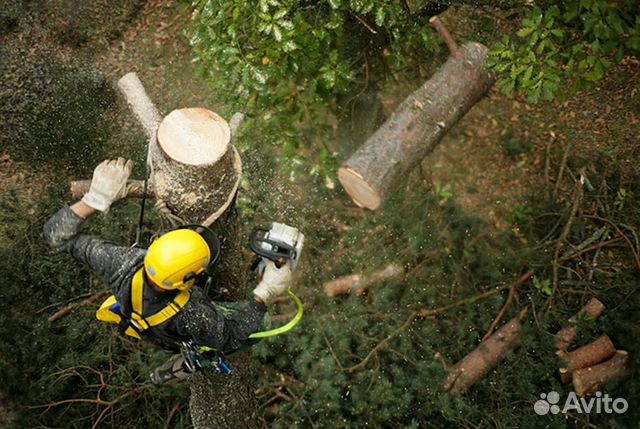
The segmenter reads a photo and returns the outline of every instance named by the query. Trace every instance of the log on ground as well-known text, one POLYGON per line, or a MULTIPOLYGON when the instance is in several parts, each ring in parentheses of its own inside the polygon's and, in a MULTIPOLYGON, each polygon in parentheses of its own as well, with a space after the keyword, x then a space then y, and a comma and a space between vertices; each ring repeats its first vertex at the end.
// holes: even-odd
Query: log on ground
POLYGON ((563 382, 568 383, 571 379, 571 375, 575 370, 597 364, 609 358, 615 354, 616 349, 611 340, 605 333, 594 341, 586 345, 568 353, 562 352, 559 353, 560 358, 564 361, 565 367, 560 369, 560 376, 563 382))
POLYGON ((519 337, 521 329, 521 322, 527 312, 526 308, 504 325, 488 338, 480 343, 480 345, 456 364, 451 370, 443 386, 444 390, 452 394, 462 394, 465 392, 491 370, 498 365, 508 351, 516 348, 519 344, 519 337))
POLYGON ((361 294, 365 292, 368 288, 386 281, 394 279, 404 275, 404 269, 400 265, 391 263, 379 270, 369 275, 361 274, 353 274, 340 277, 324 284, 324 290, 327 295, 331 297, 350 293, 361 294))
POLYGON ((391 116, 339 169, 338 176, 343 187, 358 206, 376 210, 390 193, 405 179, 408 172, 433 150, 447 132, 487 92, 494 82, 494 78, 485 68, 485 61, 488 50, 484 45, 470 41, 460 48, 459 58, 450 57, 441 69, 421 87, 404 100, 391 116))
POLYGON ((628 376, 631 372, 629 362, 629 357, 627 352, 623 350, 618 350, 610 359, 597 365, 576 370, 573 376, 573 386, 575 391, 578 396, 582 396, 594 393, 602 390, 608 382, 628 376))
POLYGON ((585 304, 579 312, 568 320, 568 324, 561 329, 556 335, 556 348, 560 351, 566 350, 578 336, 578 332, 576 325, 581 317, 584 317, 590 320, 596 320, 604 312, 605 308, 604 304, 596 298, 592 298, 587 304, 585 304))

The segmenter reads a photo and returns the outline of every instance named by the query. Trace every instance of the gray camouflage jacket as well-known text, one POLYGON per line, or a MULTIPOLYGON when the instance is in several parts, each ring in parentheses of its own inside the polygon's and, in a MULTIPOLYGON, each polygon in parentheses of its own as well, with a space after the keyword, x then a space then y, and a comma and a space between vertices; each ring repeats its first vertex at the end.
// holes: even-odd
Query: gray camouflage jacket
MULTIPOLYGON (((86 264, 101 277, 118 300, 123 296, 128 296, 133 276, 143 265, 143 260, 146 253, 145 249, 126 247, 79 232, 84 220, 76 214, 67 206, 58 211, 44 224, 44 234, 47 241, 55 250, 68 253, 76 260, 86 264)), ((266 305, 253 300, 231 318, 226 318, 222 313, 209 299, 200 288, 194 286, 189 302, 179 313, 162 326, 163 330, 178 341, 192 340, 199 345, 212 347, 225 353, 236 351, 247 339, 249 335, 259 329, 266 311, 266 305)), ((174 299, 175 293, 167 292, 161 294, 145 283, 143 308, 151 314, 163 308, 174 299)), ((168 350, 176 351, 176 345, 150 335, 148 339, 168 350)))

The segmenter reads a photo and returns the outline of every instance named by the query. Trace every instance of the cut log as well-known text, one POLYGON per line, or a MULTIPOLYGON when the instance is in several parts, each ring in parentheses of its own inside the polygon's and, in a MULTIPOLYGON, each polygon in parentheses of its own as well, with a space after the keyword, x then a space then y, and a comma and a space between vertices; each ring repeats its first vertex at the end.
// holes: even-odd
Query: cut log
POLYGON ((623 350, 618 350, 610 359, 597 365, 584 368, 575 371, 573 375, 573 387, 576 393, 580 397, 600 391, 602 391, 606 384, 610 381, 623 378, 630 374, 629 357, 627 352, 623 350))
POLYGON ((485 59, 489 49, 480 43, 470 42, 461 46, 459 58, 450 57, 441 69, 421 87, 404 100, 391 116, 341 167, 338 172, 339 181, 356 205, 373 210, 378 209, 382 203, 401 182, 405 180, 408 172, 433 150, 450 128, 487 92, 494 82, 494 77, 485 68, 485 59))
POLYGON ((149 145, 149 151, 153 174, 152 184, 156 198, 163 200, 172 213, 183 219, 188 219, 192 222, 209 226, 229 208, 236 194, 240 181, 242 170, 239 154, 230 142, 230 129, 226 121, 212 111, 200 108, 186 108, 173 111, 162 120, 157 132, 157 138, 152 138, 149 145))
POLYGON ((443 386, 444 390, 452 394, 462 394, 478 381, 500 362, 508 351, 516 348, 519 344, 519 336, 521 328, 521 322, 527 312, 527 308, 524 308, 519 314, 504 325, 488 338, 480 343, 480 345, 456 364, 450 372, 443 386))
MULTIPOLYGON (((140 110, 147 111, 151 102, 140 95, 144 93, 144 89, 135 85, 118 85, 150 137, 148 161, 151 165, 150 184, 156 198, 164 202, 169 210, 187 223, 199 223, 210 226, 221 242, 221 254, 214 272, 215 283, 210 292, 213 298, 226 301, 241 301, 247 298, 246 270, 242 264, 240 229, 234 203, 241 174, 241 163, 238 153, 230 143, 230 130, 226 122, 216 114, 205 109, 181 109, 173 112, 163 119, 156 132, 154 125, 157 118, 154 114, 140 114, 140 110), (135 94, 128 94, 132 87, 135 94)), ((249 353, 240 353, 228 361, 234 370, 232 376, 223 376, 211 371, 200 371, 191 376, 191 393, 189 405, 192 422, 196 429, 229 428, 251 428, 260 427, 257 411, 259 409, 255 395, 254 382, 256 378, 256 369, 249 353)), ((240 124, 242 118, 237 118, 234 123, 240 124)))
POLYGON ((568 320, 568 324, 559 331, 556 335, 556 348, 560 351, 566 350, 578 336, 578 332, 575 326, 581 317, 586 317, 592 320, 597 319, 604 311, 605 307, 603 303, 596 298, 592 298, 579 312, 568 320))
POLYGON ((331 297, 350 293, 361 294, 371 287, 380 283, 397 278, 405 274, 402 266, 391 263, 382 269, 368 275, 358 274, 354 274, 341 277, 324 284, 324 290, 327 295, 331 297))
POLYGON ((570 382, 572 373, 576 370, 600 363, 614 355, 616 349, 609 337, 605 334, 594 341, 569 353, 562 352, 558 355, 566 364, 564 368, 561 368, 560 373, 561 380, 565 383, 570 382))

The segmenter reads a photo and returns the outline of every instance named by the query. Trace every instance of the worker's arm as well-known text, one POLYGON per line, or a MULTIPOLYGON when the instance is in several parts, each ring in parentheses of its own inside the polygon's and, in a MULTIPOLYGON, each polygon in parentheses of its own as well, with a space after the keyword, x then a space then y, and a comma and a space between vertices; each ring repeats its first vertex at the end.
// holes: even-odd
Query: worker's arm
POLYGON ((183 311, 183 317, 178 319, 177 327, 181 334, 192 337, 198 344, 210 346, 225 353, 230 353, 238 349, 249 337, 253 333, 260 330, 263 318, 267 309, 266 304, 272 301, 274 297, 286 291, 290 284, 292 275, 290 262, 278 268, 272 261, 265 261, 266 266, 260 282, 254 290, 254 299, 232 318, 227 318, 207 300, 203 298, 201 290, 197 289, 192 291, 194 295, 190 303, 183 311))
POLYGON ((192 338, 197 344, 212 347, 227 354, 235 351, 240 348, 250 335, 260 329, 267 309, 266 305, 256 300, 251 300, 243 309, 239 311, 231 318, 226 318, 223 313, 214 307, 212 303, 200 296, 203 292, 199 289, 194 289, 192 298, 189 303, 176 319, 176 328, 179 334, 192 338))
POLYGON ((99 211, 107 212, 111 204, 126 195, 126 181, 130 175, 133 164, 120 158, 118 160, 104 161, 95 169, 90 190, 82 199, 71 206, 62 208, 45 223, 44 230, 44 235, 48 243, 56 250, 68 253, 77 260, 88 265, 109 284, 118 284, 118 276, 122 276, 131 271, 134 265, 139 263, 142 257, 140 249, 131 249, 88 235, 79 233, 84 220, 99 211))

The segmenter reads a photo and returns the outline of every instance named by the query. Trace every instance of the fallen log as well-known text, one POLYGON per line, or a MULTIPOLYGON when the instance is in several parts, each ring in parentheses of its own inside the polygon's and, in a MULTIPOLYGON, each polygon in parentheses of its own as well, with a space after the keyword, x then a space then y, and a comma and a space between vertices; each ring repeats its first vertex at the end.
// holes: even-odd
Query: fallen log
POLYGON ((618 350, 610 359, 597 365, 584 368, 575 371, 573 375, 573 387, 576 393, 580 397, 597 392, 602 390, 609 381, 624 378, 630 374, 629 357, 627 351, 622 350, 618 350))
POLYGON ((556 348, 560 351, 566 350, 573 342, 577 338, 578 334, 577 328, 575 326, 581 317, 586 317, 592 320, 597 319, 604 311, 605 307, 603 303, 596 298, 592 298, 586 305, 584 305, 580 311, 568 320, 568 324, 559 331, 556 335, 556 348))
POLYGON ((324 284, 324 290, 327 295, 331 297, 345 294, 354 293, 359 295, 363 293, 369 288, 380 283, 397 278, 404 275, 404 268, 398 264, 390 263, 382 269, 375 272, 369 275, 355 274, 340 277, 324 284))
POLYGON ((583 368, 600 363, 614 355, 616 351, 616 349, 609 337, 605 334, 594 341, 569 353, 563 352, 558 353, 560 357, 565 363, 565 367, 560 369, 560 375, 561 379, 564 383, 568 383, 571 379, 572 373, 577 370, 583 368))
MULTIPOLYGON (((488 50, 487 46, 469 41, 460 48, 455 47, 450 57, 435 75, 403 101, 390 117, 338 170, 338 176, 342 185, 356 205, 373 210, 378 209, 381 204, 406 177, 407 173, 434 149, 447 132, 480 100, 493 84, 494 76, 486 70, 484 65, 488 50)), ((451 47, 451 39, 446 43, 451 47)))
POLYGON ((504 325, 488 338, 480 343, 478 347, 453 366, 443 386, 444 390, 452 394, 463 394, 493 368, 498 365, 508 351, 515 348, 519 345, 519 336, 521 328, 521 322, 529 309, 525 308, 519 314, 504 325))

